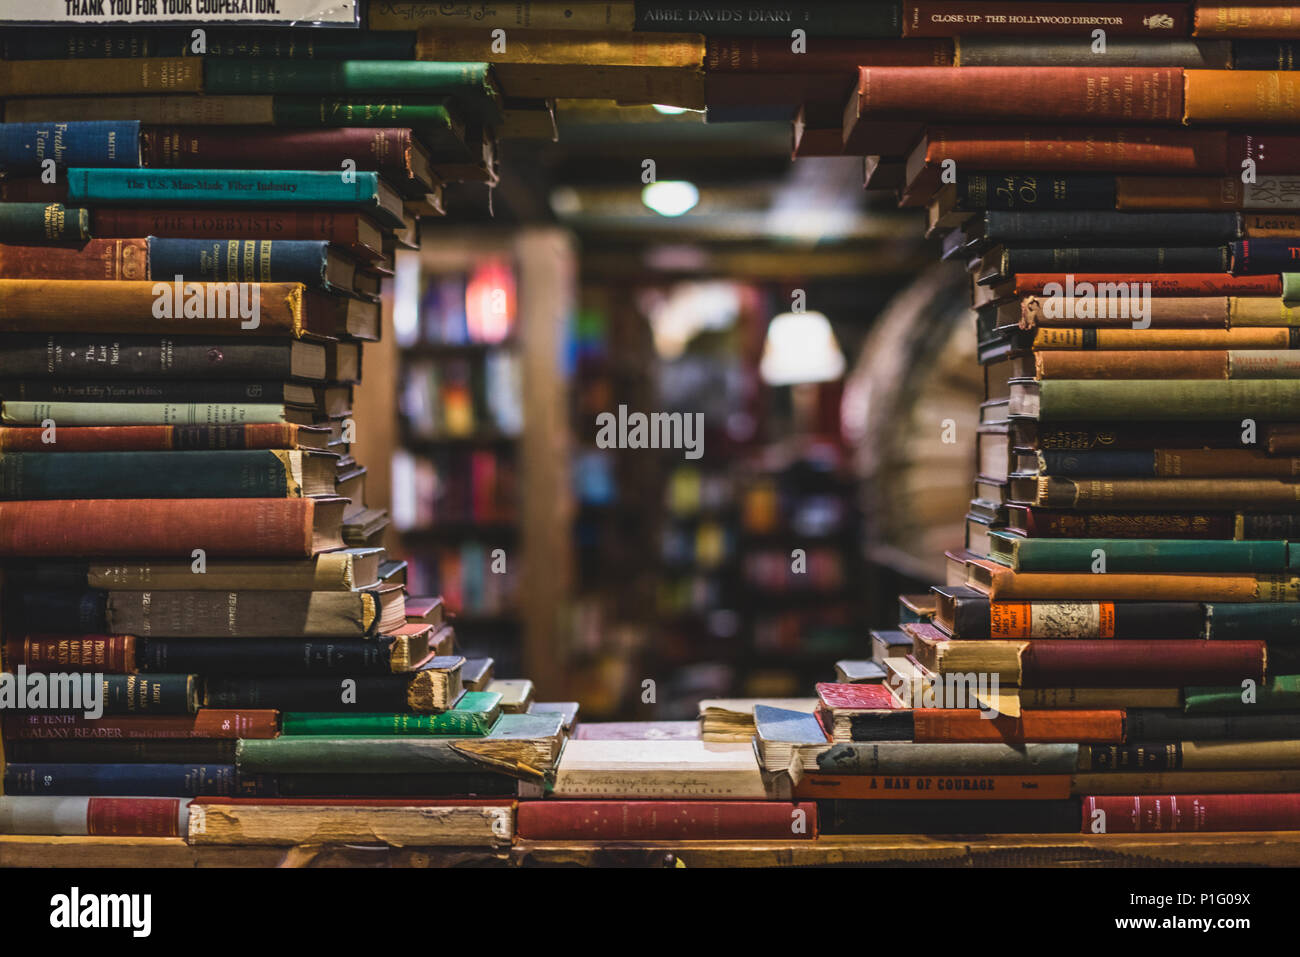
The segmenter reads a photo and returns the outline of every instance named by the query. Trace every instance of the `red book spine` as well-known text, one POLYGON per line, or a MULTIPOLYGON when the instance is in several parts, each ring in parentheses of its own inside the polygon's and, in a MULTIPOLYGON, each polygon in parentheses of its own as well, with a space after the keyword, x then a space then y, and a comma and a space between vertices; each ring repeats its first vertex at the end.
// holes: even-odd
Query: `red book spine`
POLYGON ((22 663, 31 671, 66 669, 117 674, 132 673, 136 670, 135 659, 135 637, 127 635, 34 635, 10 642, 11 651, 6 653, 6 660, 14 665, 22 663))
POLYGON ((135 426, 62 427, 57 430, 57 442, 47 444, 42 438, 49 431, 38 427, 0 427, 0 451, 78 452, 83 451, 136 451, 204 449, 291 449, 297 447, 297 426, 290 423, 260 423, 241 425, 192 426, 153 425, 135 426))
POLYGON ((954 47, 950 40, 901 41, 897 40, 870 40, 809 37, 806 53, 794 53, 789 38, 763 37, 712 37, 707 40, 705 67, 706 73, 825 73, 846 71, 855 74, 859 66, 951 66, 954 61, 954 47))
POLYGON ((1106 538, 1136 537, 1133 532, 1142 532, 1146 537, 1196 539, 1233 538, 1236 521, 1231 513, 1158 513, 1148 514, 1117 512, 1082 512, 1026 507, 1022 513, 1024 529, 1027 537, 1106 538))
POLYGON ((1028 687, 1157 687, 1204 685, 1237 685, 1244 679, 1262 680, 1265 668, 1265 646, 1263 641, 1210 641, 1199 639, 1146 640, 1047 639, 1030 641, 1022 657, 1021 686, 1028 687))
POLYGON ((147 127, 142 131, 142 165, 157 168, 247 169, 274 169, 339 170, 344 160, 352 160, 360 170, 376 170, 401 184, 410 178, 411 130, 405 128, 257 129, 241 128, 232 133, 227 127, 147 127))
POLYGON ((311 555, 313 503, 311 499, 245 499, 233 504, 231 499, 132 499, 100 500, 0 501, 0 556, 184 556, 188 561, 194 548, 204 549, 208 556, 304 557, 311 555))
POLYGON ((1107 36, 1163 38, 1188 36, 1192 26, 1185 3, 1036 3, 1029 9, 1020 3, 989 0, 978 2, 952 2, 948 0, 906 0, 903 10, 903 37, 944 37, 974 35, 1087 37, 1095 29, 1103 29, 1107 36))
POLYGON ((147 241, 143 239, 93 239, 79 246, 27 245, 0 244, 0 279, 16 279, 145 280, 149 278, 147 241))
MULTIPOLYGON (((1204 272, 1185 272, 1181 273, 1074 273, 1075 285, 1086 282, 1095 285, 1116 282, 1150 283, 1152 296, 1282 296, 1282 276, 1233 276, 1226 273, 1204 272)), ((1013 293, 1018 296, 1041 296, 1045 287, 1053 283, 1065 284, 1065 273, 1026 272, 1016 275, 1013 293)))
POLYGON ((1003 715, 986 719, 978 709, 916 709, 913 713, 914 730, 913 741, 920 743, 1032 742, 1037 743, 1124 743, 1124 712, 1119 710, 1070 710, 1024 711, 1019 718, 1003 715))
POLYGON ((189 803, 190 798, 94 797, 90 797, 87 804, 86 835, 153 837, 185 837, 179 830, 180 809, 189 803))
MULTIPOLYGON (((1181 68, 1007 67, 979 67, 977 83, 965 70, 940 67, 862 67, 859 72, 859 112, 863 115, 988 119, 1048 119, 1100 122, 1181 124, 1183 117, 1183 77, 1181 68)), ((1057 169, 1044 155, 1036 157, 1041 168, 1057 169)))
POLYGON ((1015 126, 941 126, 928 129, 925 162, 936 166, 946 158, 972 169, 1048 169, 1056 171, 1104 171, 1120 173, 1200 173, 1220 175, 1240 169, 1240 160, 1228 151, 1229 137, 1221 131, 1171 130, 1148 128, 1103 128, 1015 126))
POLYGON ((92 234, 98 237, 129 237, 152 236, 175 238, 228 238, 324 240, 341 245, 355 244, 357 214, 322 211, 273 210, 234 210, 216 207, 209 209, 140 209, 99 207, 92 211, 92 234))
POLYGON ((1082 833, 1158 833, 1163 832, 1300 830, 1300 793, 1272 794, 1146 795, 1087 796, 1082 799, 1082 833))
POLYGON ((46 713, 12 713, 3 715, 3 731, 6 738, 37 740, 83 739, 226 739, 275 737, 278 732, 278 712, 274 710, 205 709, 191 715, 122 715, 88 719, 78 714, 46 713))
POLYGON ((812 839, 816 837, 816 805, 812 802, 793 804, 774 802, 726 801, 523 801, 518 805, 516 835, 524 840, 641 841, 663 840, 776 839, 812 839))

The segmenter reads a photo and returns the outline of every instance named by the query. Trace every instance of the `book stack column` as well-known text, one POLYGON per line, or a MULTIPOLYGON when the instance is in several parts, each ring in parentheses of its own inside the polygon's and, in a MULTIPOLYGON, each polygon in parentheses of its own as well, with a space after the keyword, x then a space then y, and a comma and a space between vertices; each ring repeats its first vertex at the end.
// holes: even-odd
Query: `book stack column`
POLYGON ((417 216, 438 214, 443 179, 483 179, 500 104, 487 65, 379 59, 412 55, 410 34, 335 46, 267 32, 245 42, 215 29, 205 56, 192 56, 176 31, 145 31, 128 47, 92 30, 6 34, 0 81, 6 121, 0 131, 0 555, 4 560, 4 795, 0 830, 22 833, 186 835, 196 843, 287 843, 373 834, 378 814, 410 842, 495 845, 510 840, 518 778, 538 779, 554 758, 571 715, 528 715, 528 682, 491 683, 492 662, 461 657, 439 599, 405 599, 405 566, 378 547, 388 515, 365 506, 365 467, 351 456, 353 386, 361 380, 361 343, 380 337, 379 288, 397 246, 414 244, 417 216))
MULTIPOLYGON (((815 746, 801 795, 832 797, 820 816, 823 832, 917 830, 1126 832, 1300 829, 1300 718, 1294 634, 1297 621, 1297 429, 1300 425, 1295 258, 1300 254, 1298 73, 1282 69, 1296 27, 1273 6, 1200 3, 1159 12, 1160 40, 1117 4, 1110 46, 1088 42, 1059 8, 1105 14, 1108 4, 1054 4, 1020 3, 1025 15, 999 43, 955 37, 958 64, 969 50, 997 51, 990 66, 862 67, 844 116, 844 148, 868 153, 869 187, 892 177, 902 207, 925 207, 945 255, 969 267, 986 387, 979 429, 979 472, 965 549, 948 553, 949 578, 902 628, 912 645, 886 660, 886 687, 823 703, 831 747, 815 746)), ((951 19, 926 18, 927 32, 912 35, 961 32, 951 19)))

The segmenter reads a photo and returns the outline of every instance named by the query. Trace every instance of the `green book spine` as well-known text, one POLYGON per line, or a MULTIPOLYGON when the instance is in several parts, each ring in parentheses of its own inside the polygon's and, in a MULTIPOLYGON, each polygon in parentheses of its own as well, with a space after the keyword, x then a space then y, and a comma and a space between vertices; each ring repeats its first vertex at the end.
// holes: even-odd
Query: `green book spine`
POLYGON ((481 714, 453 710, 437 714, 421 714, 381 713, 359 714, 308 712, 287 712, 282 715, 282 735, 366 736, 389 735, 418 735, 455 737, 482 736, 490 732, 491 726, 481 714))
POLYGON ((240 739, 236 752, 236 765, 242 773, 438 773, 482 769, 479 762, 454 750, 451 745, 455 739, 387 735, 374 737, 285 735, 274 739, 240 739))
POLYGON ((1109 572, 1284 572, 1288 566, 1288 543, 1284 541, 1260 541, 1128 539, 1024 539, 992 533, 998 540, 991 544, 994 559, 1021 572, 1087 572, 1095 570, 1109 572))
POLYGON ((232 59, 207 61, 204 73, 204 90, 210 94, 274 94, 371 93, 402 92, 428 96, 486 97, 494 94, 488 63, 397 60, 356 60, 334 61, 318 60, 232 59))
POLYGON ((1267 641, 1291 639, 1300 634, 1300 604, 1289 602, 1214 602, 1205 604, 1207 626, 1206 637, 1213 640, 1263 640, 1267 641))
POLYGON ((412 97, 381 100, 375 97, 339 97, 275 96, 273 108, 275 125, 296 126, 408 127, 420 131, 456 131, 462 129, 442 99, 412 97))
POLYGON ((1184 689, 1184 713, 1243 713, 1266 712, 1300 712, 1300 675, 1279 675, 1267 680, 1256 687, 1231 686, 1223 687, 1191 687, 1184 689))
POLYGON ((86 240, 90 238, 90 211, 85 208, 69 208, 59 203, 0 203, 0 241, 18 243, 32 243, 86 240))
POLYGON ((1291 418, 1300 404, 1300 380, 1258 379, 1254 380, 1045 380, 1040 383, 1038 419, 1087 420, 1231 420, 1245 415, 1284 420, 1291 418))
POLYGON ((1284 304, 1289 305, 1300 305, 1300 273, 1283 273, 1281 277, 1282 281, 1282 299, 1284 304))

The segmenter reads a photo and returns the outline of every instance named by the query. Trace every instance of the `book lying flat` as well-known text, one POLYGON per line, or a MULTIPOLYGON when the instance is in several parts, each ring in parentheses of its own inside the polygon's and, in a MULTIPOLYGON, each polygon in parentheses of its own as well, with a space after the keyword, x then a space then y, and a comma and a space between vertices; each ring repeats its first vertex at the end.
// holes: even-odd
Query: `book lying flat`
POLYGON ((554 796, 562 798, 691 799, 767 799, 767 793, 753 743, 719 743, 685 740, 570 740, 562 755, 556 773, 554 796))

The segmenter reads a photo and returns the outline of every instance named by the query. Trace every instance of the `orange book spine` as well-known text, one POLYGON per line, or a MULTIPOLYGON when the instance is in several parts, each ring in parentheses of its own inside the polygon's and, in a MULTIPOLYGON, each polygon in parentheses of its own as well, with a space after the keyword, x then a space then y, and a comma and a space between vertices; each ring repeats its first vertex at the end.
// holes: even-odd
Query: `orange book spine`
POLYGON ((299 447, 298 434, 299 426, 291 423, 266 423, 262 424, 201 426, 173 426, 167 425, 62 427, 56 432, 57 442, 48 442, 49 430, 38 427, 0 427, 0 451, 69 452, 98 451, 216 450, 227 449, 294 449, 299 447))
POLYGON ((0 279, 122 280, 142 281, 149 279, 147 239, 94 239, 80 246, 24 245, 0 244, 0 279))
POLYGON ((1289 237, 1300 235, 1300 213, 1256 212, 1245 212, 1243 216, 1243 226, 1245 235, 1250 238, 1271 237, 1289 237))
POLYGON ((1300 8, 1293 3, 1277 3, 1259 2, 1228 4, 1208 2, 1195 3, 1192 36, 1200 38, 1248 38, 1277 39, 1300 38, 1300 8))
POLYGON ((1062 774, 1004 775, 843 775, 807 774, 794 787, 794 798, 802 800, 832 799, 869 800, 1057 800, 1071 797, 1071 776, 1062 774))
POLYGON ((1189 70, 1184 75, 1185 121, 1190 124, 1229 124, 1249 122, 1293 124, 1300 109, 1300 74, 1283 71, 1189 70))
POLYGON ((1235 327, 1226 329, 1148 329, 1038 328, 1033 341, 1034 350, 1121 350, 1150 352, 1169 350, 1219 350, 1225 352, 1229 349, 1250 350, 1285 349, 1293 347, 1291 331, 1284 327, 1235 327))
POLYGON ((959 743, 995 742, 1056 743, 1122 743, 1124 739, 1124 711, 1064 710, 1025 711, 1018 717, 1003 715, 988 719, 979 709, 918 709, 913 712, 914 729, 913 740, 918 743, 954 742, 959 743))
POLYGON ((1228 379, 1230 375, 1228 351, 1220 348, 1182 351, 1161 351, 1151 350, 1129 351, 1048 351, 1035 353, 1035 372, 1038 379, 1146 379, 1153 378, 1228 379))
POLYGON ((1011 600, 1104 601, 1127 600, 1149 601, 1168 600, 1238 602, 1297 600, 1300 596, 1291 579, 1266 576, 1176 574, 1144 574, 1110 573, 1101 576, 1088 573, 1017 573, 1005 566, 987 570, 992 581, 987 591, 991 599, 997 601, 1011 600))
POLYGON ((1244 196, 1240 179, 1233 177, 1145 177, 1117 176, 1115 185, 1116 209, 1237 210, 1242 207, 1244 196))

